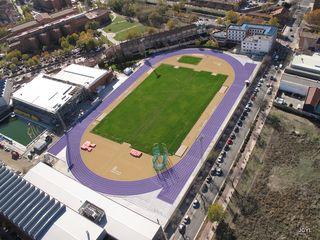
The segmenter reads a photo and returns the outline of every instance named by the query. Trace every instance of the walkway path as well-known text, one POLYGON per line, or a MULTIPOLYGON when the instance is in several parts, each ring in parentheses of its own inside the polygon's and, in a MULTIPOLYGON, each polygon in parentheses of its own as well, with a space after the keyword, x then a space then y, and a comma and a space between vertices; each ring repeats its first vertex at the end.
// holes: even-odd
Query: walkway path
POLYGON ((236 76, 234 82, 217 108, 207 122, 198 136, 198 138, 189 149, 181 161, 168 170, 157 176, 137 181, 116 181, 103 178, 90 171, 82 161, 80 153, 80 142, 82 135, 86 129, 97 116, 117 98, 142 75, 151 69, 150 65, 144 64, 139 70, 134 73, 118 88, 113 92, 91 113, 80 123, 79 123, 71 130, 56 144, 48 151, 56 156, 63 148, 67 146, 67 160, 71 171, 75 178, 83 184, 99 192, 115 195, 135 195, 153 191, 158 189, 162 189, 158 196, 158 198, 169 203, 173 203, 179 194, 196 167, 197 167, 204 154, 215 137, 224 121, 235 103, 240 93, 245 87, 245 82, 250 76, 256 66, 255 64, 247 63, 243 65, 235 58, 227 54, 206 49, 198 49, 194 48, 190 49, 179 50, 154 56, 148 59, 152 66, 169 57, 182 54, 207 54, 221 58, 228 62, 234 69, 236 76))

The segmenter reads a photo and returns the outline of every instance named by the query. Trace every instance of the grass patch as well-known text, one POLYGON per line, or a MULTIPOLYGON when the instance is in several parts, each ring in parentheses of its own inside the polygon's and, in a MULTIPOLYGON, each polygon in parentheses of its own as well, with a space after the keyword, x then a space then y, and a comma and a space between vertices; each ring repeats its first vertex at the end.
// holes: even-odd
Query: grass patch
POLYGON ((123 41, 128 39, 128 36, 129 32, 134 32, 139 36, 143 35, 144 31, 145 32, 150 28, 148 27, 143 25, 139 23, 134 27, 127 30, 129 31, 121 31, 116 34, 114 38, 115 39, 118 41, 123 41))
POLYGON ((130 21, 130 22, 124 18, 120 16, 117 16, 113 22, 105 27, 104 30, 106 32, 111 32, 116 33, 123 30, 139 25, 140 24, 134 21, 130 21))
POLYGON ((219 74, 215 76, 210 72, 197 72, 192 69, 186 68, 179 68, 177 69, 170 65, 162 64, 147 77, 142 84, 125 99, 93 129, 94 133, 120 143, 126 142, 131 144, 133 148, 137 149, 146 153, 151 153, 153 144, 156 143, 166 143, 169 153, 174 154, 181 144, 184 139, 209 103, 222 86, 227 77, 226 75, 219 74))
POLYGON ((178 62, 183 63, 195 65, 198 65, 202 59, 203 58, 191 56, 183 56, 179 58, 178 62))

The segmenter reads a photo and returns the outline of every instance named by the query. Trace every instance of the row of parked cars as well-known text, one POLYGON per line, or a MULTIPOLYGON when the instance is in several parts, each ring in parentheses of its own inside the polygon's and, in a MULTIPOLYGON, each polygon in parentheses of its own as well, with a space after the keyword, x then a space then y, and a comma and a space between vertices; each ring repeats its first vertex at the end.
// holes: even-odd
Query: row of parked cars
MULTIPOLYGON (((228 151, 230 150, 230 146, 233 145, 234 141, 237 137, 237 133, 239 133, 240 129, 243 125, 243 123, 249 112, 250 112, 253 105, 253 101, 254 101, 264 81, 263 77, 259 81, 256 88, 254 90, 250 100, 249 100, 244 109, 237 123, 232 132, 227 140, 225 145, 223 149, 217 158, 215 164, 211 170, 205 181, 206 181, 201 190, 203 194, 209 190, 208 184, 209 186, 213 180, 214 176, 219 176, 217 177, 223 176, 223 171, 221 167, 221 165, 224 161, 228 151)), ((181 234, 185 234, 184 233, 186 229, 186 225, 190 223, 191 221, 190 217, 187 214, 182 220, 182 221, 179 226, 178 229, 181 234)), ((195 209, 200 207, 200 203, 198 199, 194 199, 192 206, 195 209)))

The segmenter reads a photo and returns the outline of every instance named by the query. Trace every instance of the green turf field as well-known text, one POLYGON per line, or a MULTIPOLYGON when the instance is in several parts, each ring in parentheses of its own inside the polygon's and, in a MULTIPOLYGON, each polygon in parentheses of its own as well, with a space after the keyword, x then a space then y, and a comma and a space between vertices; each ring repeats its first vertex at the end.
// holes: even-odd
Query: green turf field
POLYGON ((162 64, 155 70, 128 96, 109 114, 93 129, 93 133, 97 134, 117 142, 126 142, 131 144, 133 148, 137 149, 146 153, 151 153, 153 144, 156 143, 166 143, 169 153, 174 154, 179 147, 184 139, 214 96, 220 89, 227 77, 226 75, 219 74, 214 76, 209 72, 197 72, 192 69, 186 68, 175 68, 170 65, 162 64))
POLYGON ((183 63, 185 63, 195 65, 199 64, 202 59, 202 58, 191 56, 183 56, 179 58, 178 62, 183 63))

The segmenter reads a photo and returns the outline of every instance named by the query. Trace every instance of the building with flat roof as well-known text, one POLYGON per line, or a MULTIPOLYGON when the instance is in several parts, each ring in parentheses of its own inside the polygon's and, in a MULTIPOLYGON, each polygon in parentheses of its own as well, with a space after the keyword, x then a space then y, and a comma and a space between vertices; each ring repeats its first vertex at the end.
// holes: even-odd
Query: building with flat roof
MULTIPOLYGON (((78 182, 54 169, 43 163, 39 163, 29 171, 24 177, 29 182, 61 202, 68 208, 78 213, 82 211, 84 205, 89 202, 105 213, 105 219, 97 223, 98 226, 104 229, 108 236, 115 239, 128 240, 138 239, 141 240, 160 240, 165 239, 163 231, 160 225, 116 202, 92 190, 78 182)), ((66 239, 62 235, 55 237, 53 234, 51 239, 66 239)), ((90 239, 96 239, 91 237, 90 239)))
POLYGON ((64 118, 71 114, 74 109, 74 105, 81 99, 84 98, 83 93, 83 89, 73 85, 55 80, 49 76, 42 74, 37 75, 31 82, 27 83, 22 87, 12 94, 12 99, 14 108, 16 112, 32 119, 35 119, 49 125, 58 125, 61 123, 60 117, 64 118))
POLYGON ((21 177, 0 164, 0 221, 11 226, 15 233, 20 239, 49 240, 55 239, 76 240, 96 239, 101 240, 105 238, 106 232, 103 228, 82 216, 76 211, 71 209, 60 201, 46 192, 46 189, 42 190, 24 178, 21 177))
POLYGON ((320 74, 320 55, 319 53, 315 53, 312 55, 305 55, 303 54, 294 56, 290 66, 291 68, 300 70, 305 71, 311 73, 320 74))
POLYGON ((251 53, 255 54, 264 53, 268 53, 272 48, 277 36, 277 27, 275 27, 270 25, 266 25, 250 24, 245 23, 241 25, 237 25, 231 24, 227 29, 227 40, 236 43, 241 43, 241 50, 245 53, 251 53))
POLYGON ((251 36, 247 36, 246 39, 245 37, 241 43, 241 51, 245 53, 254 53, 258 54, 263 53, 268 53, 271 49, 273 45, 274 41, 272 36, 258 35, 255 35, 251 36))
POLYGON ((36 119, 51 126, 56 124, 60 125, 62 119, 71 119, 78 103, 83 100, 96 91, 98 87, 104 85, 113 80, 113 73, 112 71, 93 68, 75 64, 71 64, 56 74, 52 75, 46 75, 42 73, 37 76, 31 81, 13 93, 12 99, 14 108, 17 113, 21 114, 33 119, 36 119))
POLYGON ((66 83, 73 84, 84 87, 85 88, 91 91, 95 91, 97 87, 107 83, 111 81, 113 77, 113 75, 112 71, 89 67, 82 65, 75 64, 71 64, 61 70, 61 71, 54 75, 54 78, 58 79, 66 83))

